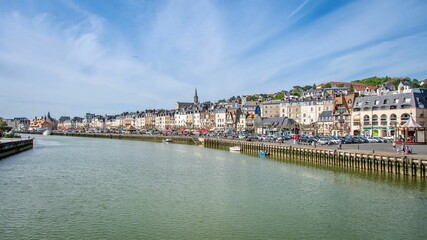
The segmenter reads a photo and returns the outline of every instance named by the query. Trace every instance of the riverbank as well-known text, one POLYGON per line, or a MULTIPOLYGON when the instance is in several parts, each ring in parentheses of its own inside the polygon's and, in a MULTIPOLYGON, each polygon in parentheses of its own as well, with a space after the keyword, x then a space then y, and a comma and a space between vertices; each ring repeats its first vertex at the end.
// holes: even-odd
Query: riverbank
POLYGON ((1 138, 0 141, 0 159, 19 153, 33 148, 33 139, 9 139, 1 138))
POLYGON ((204 142, 205 147, 217 149, 227 149, 233 146, 239 146, 242 152, 250 154, 257 154, 261 151, 270 153, 268 154, 277 159, 290 160, 294 160, 315 165, 324 165, 335 166, 341 168, 367 170, 376 173, 386 174, 403 175, 422 178, 426 178, 427 159, 419 155, 410 155, 370 151, 356 150, 331 149, 306 145, 294 145, 274 143, 252 142, 248 142, 235 140, 219 139, 206 139, 204 142))
POLYGON ((136 140, 156 142, 162 142, 168 139, 173 143, 196 145, 202 144, 206 147, 226 150, 232 146, 240 146, 243 152, 257 155, 260 150, 269 152, 271 156, 280 159, 287 160, 291 159, 315 165, 322 164, 353 169, 365 169, 373 172, 403 175, 425 178, 426 176, 427 156, 424 148, 413 148, 416 154, 406 155, 401 153, 393 152, 392 144, 343 144, 339 150, 337 145, 329 146, 293 145, 290 140, 284 143, 266 142, 249 142, 242 140, 235 140, 216 138, 205 138, 203 139, 192 136, 143 135, 137 134, 112 134, 90 133, 53 133, 53 135, 80 137, 103 138, 126 140, 136 140))
POLYGON ((83 137, 100 138, 118 139, 123 140, 135 140, 155 142, 159 142, 159 143, 167 140, 170 140, 167 142, 183 144, 198 145, 202 144, 197 137, 187 136, 174 136, 164 135, 130 134, 122 134, 100 133, 71 133, 57 132, 53 132, 52 135, 63 136, 83 137))

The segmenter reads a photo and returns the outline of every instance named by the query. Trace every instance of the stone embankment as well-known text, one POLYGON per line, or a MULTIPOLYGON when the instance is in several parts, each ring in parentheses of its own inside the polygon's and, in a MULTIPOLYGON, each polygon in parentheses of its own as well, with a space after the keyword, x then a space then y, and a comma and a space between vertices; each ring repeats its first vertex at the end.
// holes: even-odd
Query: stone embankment
POLYGON ((174 136, 152 135, 126 134, 90 133, 53 133, 53 135, 102 138, 129 140, 138 140, 156 142, 161 142, 167 139, 174 143, 189 144, 194 145, 203 144, 206 148, 227 149, 232 146, 240 146, 243 153, 247 153, 253 155, 258 155, 259 151, 264 151, 269 153, 274 158, 279 159, 297 161, 315 165, 325 165, 340 168, 366 170, 380 174, 390 174, 417 177, 425 179, 426 177, 427 158, 423 155, 399 155, 390 153, 349 149, 330 149, 326 148, 297 145, 291 145, 261 142, 249 142, 238 140, 234 140, 214 138, 201 138, 189 136, 174 136))
POLYGON ((69 136, 82 137, 105 138, 113 139, 128 140, 136 140, 156 142, 162 142, 169 138, 170 142, 176 143, 196 145, 202 144, 197 137, 185 136, 167 136, 163 135, 133 134, 120 134, 98 133, 66 133, 62 132, 56 133, 55 132, 51 135, 69 136))
POLYGON ((27 139, 23 140, 19 139, 1 139, 0 144, 0 159, 19 153, 33 148, 33 139, 27 139))
POLYGON ((421 156, 411 155, 400 155, 365 151, 329 149, 323 148, 316 148, 308 146, 294 145, 286 145, 270 143, 252 142, 248 142, 235 140, 219 139, 207 139, 203 142, 206 148, 227 149, 232 146, 240 146, 242 152, 250 154, 257 154, 261 151, 268 152, 272 157, 286 160, 286 159, 303 162, 315 165, 325 165, 334 166, 342 168, 365 170, 383 174, 392 174, 410 176, 415 177, 426 178, 426 172, 427 160, 421 156))

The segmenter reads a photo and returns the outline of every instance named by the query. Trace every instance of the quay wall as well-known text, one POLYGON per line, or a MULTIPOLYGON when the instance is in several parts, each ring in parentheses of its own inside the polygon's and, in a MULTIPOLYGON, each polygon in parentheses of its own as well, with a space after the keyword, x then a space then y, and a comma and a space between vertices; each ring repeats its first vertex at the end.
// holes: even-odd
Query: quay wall
POLYGON ((5 142, 1 142, 0 145, 0 159, 19 153, 33 148, 33 139, 27 139, 23 140, 19 139, 18 140, 14 139, 13 140, 9 140, 5 142))
POLYGON ((426 178, 427 159, 416 155, 397 155, 377 152, 375 153, 367 151, 353 150, 332 150, 319 147, 315 148, 309 146, 297 145, 287 145, 274 143, 252 142, 245 141, 213 138, 206 138, 201 142, 198 137, 184 136, 143 135, 137 134, 120 134, 98 133, 53 133, 52 135, 115 139, 126 140, 136 140, 156 142, 161 142, 166 139, 171 139, 173 143, 187 144, 194 145, 203 144, 206 148, 223 149, 227 150, 232 146, 240 146, 243 153, 254 155, 258 155, 259 151, 265 151, 269 153, 271 157, 277 159, 297 161, 313 165, 324 165, 339 168, 352 169, 356 169, 373 172, 380 174, 390 174, 417 177, 424 179, 426 178))
POLYGON ((99 133, 64 133, 60 132, 58 133, 52 133, 52 135, 67 136, 81 137, 102 138, 114 139, 127 140, 137 140, 155 142, 162 142, 163 140, 170 139, 174 143, 197 145, 201 144, 197 137, 183 136, 166 136, 162 135, 132 134, 121 134, 99 133))
POLYGON ((353 151, 335 150, 297 145, 284 145, 272 143, 249 142, 236 140, 218 139, 208 139, 204 139, 204 146, 208 148, 223 149, 227 149, 232 146, 240 146, 242 152, 247 154, 258 155, 259 151, 264 151, 269 153, 273 157, 277 159, 297 161, 315 165, 326 165, 339 168, 356 169, 374 172, 380 174, 390 174, 417 177, 424 179, 426 178, 426 172, 427 160, 417 156, 401 155, 394 155, 383 153, 375 153, 364 151, 353 151))

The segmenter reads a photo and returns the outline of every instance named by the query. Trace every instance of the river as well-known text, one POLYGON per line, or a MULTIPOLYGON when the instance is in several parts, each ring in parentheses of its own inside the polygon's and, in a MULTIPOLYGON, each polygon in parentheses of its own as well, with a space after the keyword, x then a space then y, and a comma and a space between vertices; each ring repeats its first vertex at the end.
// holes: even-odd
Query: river
POLYGON ((187 145, 104 139, 52 136, 36 136, 34 149, 0 160, 0 239, 426 239, 427 209, 427 181, 408 177, 371 174, 366 172, 351 172, 255 157, 242 154, 187 145))

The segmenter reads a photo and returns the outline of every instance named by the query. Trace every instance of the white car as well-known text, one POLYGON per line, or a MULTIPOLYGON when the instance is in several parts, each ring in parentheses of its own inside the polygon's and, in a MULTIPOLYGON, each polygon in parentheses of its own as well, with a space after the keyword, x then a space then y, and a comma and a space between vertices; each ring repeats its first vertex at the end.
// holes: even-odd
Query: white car
POLYGON ((319 143, 317 144, 326 145, 330 145, 331 143, 331 141, 327 138, 320 138, 317 142, 319 143))
POLYGON ((378 143, 378 140, 374 138, 370 137, 365 138, 367 139, 369 143, 378 143))

